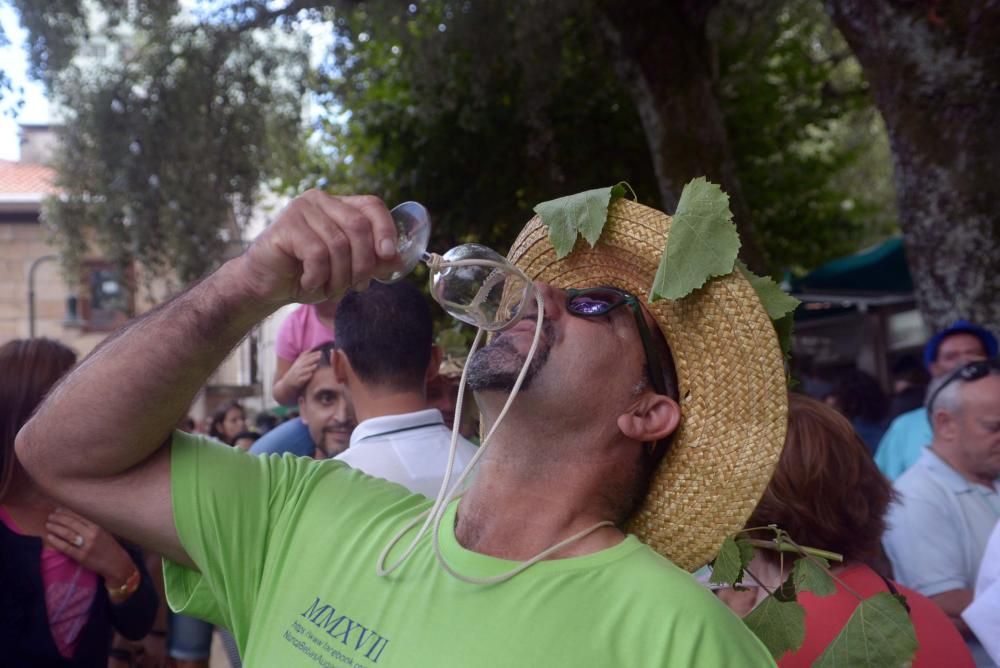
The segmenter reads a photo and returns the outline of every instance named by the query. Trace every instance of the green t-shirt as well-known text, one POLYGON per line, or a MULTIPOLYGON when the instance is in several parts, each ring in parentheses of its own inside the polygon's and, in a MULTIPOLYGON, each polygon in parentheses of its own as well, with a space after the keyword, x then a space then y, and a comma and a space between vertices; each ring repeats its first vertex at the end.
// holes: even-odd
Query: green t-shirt
MULTIPOLYGON (((376 558, 393 535, 431 502, 397 485, 365 475, 335 460, 319 461, 289 456, 254 457, 232 448, 180 433, 173 440, 171 466, 173 508, 179 538, 201 573, 166 561, 167 601, 175 611, 207 619, 231 629, 248 668, 382 667, 618 666, 772 666, 768 652, 742 622, 686 573, 631 536, 612 548, 585 556, 540 562, 508 581, 490 586, 468 584, 448 575, 436 561, 426 536, 404 566, 386 578, 375 575, 376 558)), ((464 575, 489 576, 510 570, 514 563, 465 550, 454 538, 454 504, 445 518, 440 542, 444 556, 464 575)))

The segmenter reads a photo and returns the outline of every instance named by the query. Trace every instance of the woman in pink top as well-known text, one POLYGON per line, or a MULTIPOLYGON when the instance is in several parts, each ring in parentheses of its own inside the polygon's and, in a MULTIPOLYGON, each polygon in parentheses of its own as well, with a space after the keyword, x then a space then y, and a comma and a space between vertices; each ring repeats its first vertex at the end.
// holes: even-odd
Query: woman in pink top
MULTIPOLYGON (((917 668, 973 668, 973 659, 956 627, 931 600, 878 574, 882 563, 881 538, 885 528, 884 515, 895 494, 888 480, 880 473, 867 448, 848 421, 832 407, 802 395, 790 394, 787 438, 784 450, 767 490, 746 525, 750 528, 774 524, 787 531, 797 543, 842 554, 845 562, 833 568, 833 572, 848 588, 838 583, 836 593, 821 598, 805 591, 797 598, 805 609, 805 637, 801 647, 778 658, 780 668, 810 667, 843 628, 860 601, 847 588, 865 598, 884 591, 898 592, 906 598, 919 647, 911 665, 917 668)), ((783 573, 777 552, 761 549, 747 570, 772 590, 780 586, 793 567, 794 558, 785 552, 783 573)), ((752 586, 750 592, 720 592, 720 596, 737 612, 743 615, 763 599, 767 593, 752 586)))
POLYGON ((0 555, 4 555, 0 576, 0 664, 14 666, 107 666, 113 629, 132 640, 142 639, 150 631, 159 601, 139 553, 126 550, 115 538, 96 524, 62 507, 39 490, 17 462, 14 449, 15 436, 56 381, 76 362, 75 352, 60 343, 46 339, 14 340, 0 347, 0 555))

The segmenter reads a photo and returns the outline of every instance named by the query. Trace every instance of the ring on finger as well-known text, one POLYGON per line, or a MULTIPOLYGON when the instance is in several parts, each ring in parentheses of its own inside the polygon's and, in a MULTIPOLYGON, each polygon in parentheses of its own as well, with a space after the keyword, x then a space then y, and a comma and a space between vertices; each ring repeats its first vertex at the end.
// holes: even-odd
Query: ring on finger
POLYGON ((82 548, 85 542, 83 535, 77 534, 73 540, 73 544, 78 548, 82 548))

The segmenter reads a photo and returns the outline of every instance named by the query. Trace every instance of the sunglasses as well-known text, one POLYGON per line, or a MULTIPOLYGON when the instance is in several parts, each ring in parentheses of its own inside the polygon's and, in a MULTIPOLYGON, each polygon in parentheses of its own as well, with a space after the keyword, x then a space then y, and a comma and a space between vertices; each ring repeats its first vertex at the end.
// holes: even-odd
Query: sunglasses
POLYGON ((566 309, 572 315, 585 318, 604 316, 622 305, 628 305, 631 309, 637 326, 647 363, 647 372, 656 393, 668 396, 663 376, 661 360, 652 345, 652 335, 646 323, 638 298, 628 292, 612 287, 597 287, 585 289, 566 289, 566 309))
POLYGON ((966 382, 970 382, 978 380, 994 372, 1000 371, 1000 362, 995 359, 989 359, 972 362, 958 368, 951 372, 945 381, 940 384, 930 396, 926 403, 928 415, 932 415, 934 402, 943 390, 956 380, 966 382))

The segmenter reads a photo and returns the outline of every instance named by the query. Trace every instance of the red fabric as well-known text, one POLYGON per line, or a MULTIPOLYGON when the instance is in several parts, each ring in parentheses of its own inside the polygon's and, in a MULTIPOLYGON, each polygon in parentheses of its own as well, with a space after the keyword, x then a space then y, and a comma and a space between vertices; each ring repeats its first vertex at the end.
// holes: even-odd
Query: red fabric
MULTIPOLYGON (((42 548, 40 570, 45 593, 46 607, 51 635, 62 657, 70 658, 74 655, 80 632, 87 623, 92 603, 97 592, 98 578, 96 574, 84 568, 70 557, 52 548, 46 546, 42 548)), ((0 520, 14 533, 25 535, 4 508, 0 507, 0 520)))
MULTIPOLYGON (((894 582, 898 591, 906 598, 919 645, 913 664, 913 668, 974 668, 975 664, 965 643, 955 626, 929 598, 894 582)), ((784 655, 777 663, 782 668, 808 668, 840 632, 859 603, 858 599, 838 584, 836 593, 826 597, 819 597, 807 592, 798 597, 806 612, 806 631, 803 645, 797 652, 784 655)), ((863 598, 888 590, 885 582, 869 567, 857 564, 836 575, 863 598)))

